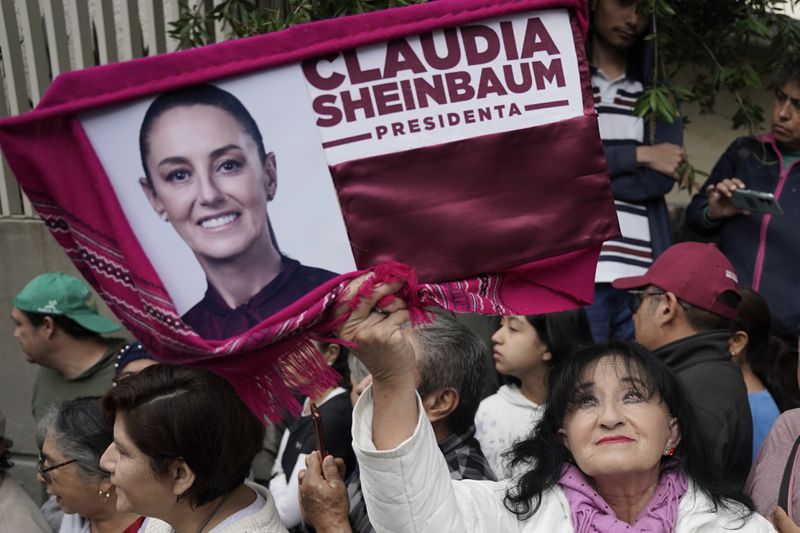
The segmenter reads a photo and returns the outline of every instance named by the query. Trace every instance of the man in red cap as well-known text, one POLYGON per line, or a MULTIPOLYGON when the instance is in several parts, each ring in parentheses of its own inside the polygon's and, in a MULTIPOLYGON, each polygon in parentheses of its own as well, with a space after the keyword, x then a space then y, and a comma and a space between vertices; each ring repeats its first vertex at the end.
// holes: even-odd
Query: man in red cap
POLYGON ((666 250, 643 275, 616 279, 612 286, 628 291, 633 315, 636 340, 662 359, 680 380, 691 397, 712 461, 712 467, 729 474, 731 482, 743 486, 750 468, 752 440, 752 423, 745 384, 740 370, 731 359, 728 348, 730 321, 734 318, 740 298, 736 273, 728 260, 714 245, 694 242, 675 244, 666 250))

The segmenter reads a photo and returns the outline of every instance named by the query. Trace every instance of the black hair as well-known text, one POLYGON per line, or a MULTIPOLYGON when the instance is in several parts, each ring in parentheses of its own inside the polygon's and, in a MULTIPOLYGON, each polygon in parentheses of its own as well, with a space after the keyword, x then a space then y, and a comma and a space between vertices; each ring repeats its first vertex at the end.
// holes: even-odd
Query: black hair
POLYGON ((238 122, 244 132, 250 136, 256 144, 261 165, 266 165, 267 158, 262 135, 255 120, 240 100, 230 93, 213 85, 202 84, 160 94, 150 105, 145 115, 140 129, 139 142, 141 161, 147 180, 152 181, 147 166, 147 158, 149 154, 149 138, 151 130, 156 119, 166 112, 174 108, 201 105, 211 106, 227 112, 238 122))
MULTIPOLYGON (((730 329, 732 321, 731 320, 715 313, 698 307, 683 300, 677 299, 684 310, 687 322, 691 328, 698 332, 704 332, 722 329, 730 329)), ((736 309, 742 297, 737 292, 730 290, 722 292, 717 298, 717 302, 730 308, 732 311, 736 309)))
POLYGON ((769 308, 765 300, 757 292, 747 288, 740 289, 742 300, 737 309, 737 315, 731 326, 731 333, 741 330, 747 332, 748 340, 745 350, 746 360, 753 372, 765 386, 781 411, 800 407, 800 393, 797 382, 796 358, 783 341, 771 334, 771 317, 769 308))
POLYGON ((795 53, 790 53, 785 57, 787 57, 778 67, 773 74, 772 79, 772 85, 774 89, 781 89, 786 83, 793 82, 800 85, 800 57, 795 53))
MULTIPOLYGON (((594 343, 585 309, 578 308, 565 311, 532 315, 525 315, 525 319, 535 330, 541 342, 547 346, 551 356, 549 363, 551 369, 557 366, 568 357, 570 353, 579 348, 594 343)), ((508 375, 503 375, 502 381, 520 386, 521 382, 518 378, 508 375)))
POLYGON ((123 414, 126 432, 139 450, 149 457, 151 467, 155 475, 164 477, 176 458, 182 458, 195 474, 195 483, 180 497, 186 497, 192 506, 197 507, 230 493, 243 483, 249 472, 254 457, 261 448, 265 429, 258 419, 242 402, 231 385, 223 378, 205 369, 160 364, 145 368, 142 372, 123 381, 107 393, 103 399, 103 410, 107 420, 112 426, 117 416, 123 414))
POLYGON ((542 417, 531 437, 515 444, 509 453, 512 468, 533 465, 507 491, 504 501, 505 506, 523 520, 537 511, 541 503, 542 493, 556 484, 560 479, 564 466, 573 460, 558 431, 563 428, 565 418, 574 405, 578 386, 586 369, 605 357, 615 357, 636 377, 644 390, 638 391, 646 398, 658 398, 663 402, 671 416, 675 417, 680 431, 681 439, 672 457, 662 457, 662 461, 676 460, 679 466, 694 483, 711 498, 715 511, 718 506, 734 508, 734 502, 742 503, 741 514, 747 517, 754 509, 750 499, 711 467, 690 400, 677 379, 661 360, 636 343, 616 341, 587 347, 576 352, 550 376, 550 394, 542 417))
POLYGON ((34 328, 40 327, 44 324, 45 318, 49 316, 53 321, 54 325, 71 337, 77 339, 82 339, 103 338, 100 334, 84 327, 68 317, 64 315, 42 313, 26 311, 19 309, 28 319, 34 328))

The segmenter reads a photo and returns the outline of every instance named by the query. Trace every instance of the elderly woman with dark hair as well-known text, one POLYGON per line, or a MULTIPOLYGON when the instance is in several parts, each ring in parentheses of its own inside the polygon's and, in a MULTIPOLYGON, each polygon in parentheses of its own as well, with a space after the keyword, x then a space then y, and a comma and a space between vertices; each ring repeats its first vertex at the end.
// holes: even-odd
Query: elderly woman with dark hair
POLYGON ((245 481, 253 459, 262 444, 264 428, 237 396, 232 386, 222 378, 207 370, 167 365, 154 365, 123 381, 107 393, 103 401, 105 415, 113 426, 114 440, 103 455, 100 465, 111 474, 111 482, 116 488, 117 508, 121 511, 134 512, 149 516, 141 530, 145 533, 171 532, 216 533, 250 532, 261 533, 285 533, 286 529, 280 521, 272 497, 266 488, 245 481))
POLYGON ((52 406, 39 422, 39 431, 43 439, 42 451, 37 466, 39 481, 45 485, 48 494, 56 496, 57 502, 65 513, 58 533, 136 533, 143 520, 136 512, 117 510, 117 499, 107 473, 99 465, 100 457, 105 449, 112 441, 111 429, 104 420, 99 398, 87 397, 52 406))
POLYGON ((337 334, 359 346, 355 353, 373 373, 373 385, 360 397, 353 414, 353 440, 360 468, 364 495, 375 531, 410 532, 598 532, 644 531, 709 532, 730 529, 746 532, 773 531, 769 522, 752 511, 752 502, 719 479, 721 473, 710 471, 689 402, 679 384, 663 363, 639 345, 618 343, 580 349, 551 376, 549 400, 534 436, 514 446, 512 468, 516 477, 504 482, 452 481, 414 389, 415 334, 403 326, 409 315, 402 301, 396 299, 374 313, 378 300, 397 291, 398 284, 384 284, 360 301, 337 334))

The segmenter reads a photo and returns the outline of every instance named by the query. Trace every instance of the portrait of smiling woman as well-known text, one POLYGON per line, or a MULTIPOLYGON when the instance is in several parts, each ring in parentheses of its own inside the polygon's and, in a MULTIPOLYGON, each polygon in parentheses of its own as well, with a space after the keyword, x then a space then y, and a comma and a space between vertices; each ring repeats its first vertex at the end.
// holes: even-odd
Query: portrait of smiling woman
POLYGON ((287 306, 336 275, 328 271, 303 265, 281 253, 269 220, 267 204, 275 198, 278 184, 275 153, 266 151, 260 130, 252 116, 239 100, 230 93, 212 85, 199 85, 159 95, 148 108, 140 129, 139 144, 144 176, 140 178, 141 187, 154 211, 173 227, 195 256, 206 276, 208 288, 202 300, 183 315, 182 319, 203 337, 209 339, 223 339, 243 332, 287 306))

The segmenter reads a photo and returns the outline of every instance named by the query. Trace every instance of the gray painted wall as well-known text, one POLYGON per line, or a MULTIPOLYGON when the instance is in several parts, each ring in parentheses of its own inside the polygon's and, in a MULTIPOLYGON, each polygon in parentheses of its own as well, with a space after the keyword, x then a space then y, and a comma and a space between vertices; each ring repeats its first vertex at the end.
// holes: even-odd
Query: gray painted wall
MULTIPOLYGON (((30 405, 32 384, 36 366, 26 362, 13 333, 13 323, 10 317, 12 299, 30 279, 41 273, 58 270, 80 277, 78 272, 41 221, 27 218, 2 218, 0 224, 0 407, 7 419, 6 436, 15 442, 12 449, 14 466, 10 473, 39 501, 42 494, 41 489, 35 478, 35 463, 37 452, 34 435, 35 430, 30 405)), ((102 311, 106 316, 114 317, 98 297, 102 311)))

